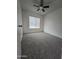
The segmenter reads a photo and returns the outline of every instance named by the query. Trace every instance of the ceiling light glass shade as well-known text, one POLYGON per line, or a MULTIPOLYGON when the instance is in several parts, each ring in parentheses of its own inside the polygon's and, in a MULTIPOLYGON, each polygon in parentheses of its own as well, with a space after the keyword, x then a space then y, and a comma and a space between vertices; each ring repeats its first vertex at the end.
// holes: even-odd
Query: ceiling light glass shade
POLYGON ((44 9, 42 8, 44 7, 40 7, 40 10, 44 9))

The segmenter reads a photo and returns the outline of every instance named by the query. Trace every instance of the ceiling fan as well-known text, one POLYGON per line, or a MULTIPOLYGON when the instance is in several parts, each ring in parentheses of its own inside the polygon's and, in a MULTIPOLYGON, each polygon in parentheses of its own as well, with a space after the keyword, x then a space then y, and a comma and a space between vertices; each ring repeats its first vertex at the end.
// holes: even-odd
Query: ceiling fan
POLYGON ((42 10, 40 11, 45 12, 45 8, 49 8, 49 5, 44 6, 44 0, 40 0, 40 4, 36 5, 37 4, 32 5, 38 8, 37 11, 38 11, 42 10))

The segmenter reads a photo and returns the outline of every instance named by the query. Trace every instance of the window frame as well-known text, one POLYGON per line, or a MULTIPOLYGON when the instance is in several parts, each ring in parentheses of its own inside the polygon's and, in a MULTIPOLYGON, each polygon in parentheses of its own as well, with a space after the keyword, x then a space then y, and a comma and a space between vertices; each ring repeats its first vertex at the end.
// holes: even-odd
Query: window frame
POLYGON ((39 17, 29 16, 29 29, 40 29, 40 25, 42 25, 40 23, 40 18, 39 17), (30 26, 30 20, 31 22, 30 17, 37 18, 39 21, 37 21, 39 24, 39 26, 38 27, 34 27, 30 26))

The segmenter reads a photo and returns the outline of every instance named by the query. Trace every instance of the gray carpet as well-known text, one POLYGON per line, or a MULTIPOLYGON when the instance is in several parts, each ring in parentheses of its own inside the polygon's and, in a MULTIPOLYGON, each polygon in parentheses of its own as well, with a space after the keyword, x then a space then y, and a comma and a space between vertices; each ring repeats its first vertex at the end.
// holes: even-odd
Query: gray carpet
POLYGON ((46 33, 41 32, 39 33, 34 33, 28 34, 24 34, 23 39, 21 44, 22 46, 22 56, 28 56, 26 57, 22 57, 22 59, 61 59, 62 51, 62 39, 59 38, 46 33))

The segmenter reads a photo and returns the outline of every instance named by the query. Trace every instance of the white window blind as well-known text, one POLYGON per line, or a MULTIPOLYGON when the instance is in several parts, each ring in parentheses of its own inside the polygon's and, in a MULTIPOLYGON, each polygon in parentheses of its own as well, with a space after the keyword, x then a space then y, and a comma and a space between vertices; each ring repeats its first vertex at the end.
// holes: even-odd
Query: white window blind
POLYGON ((29 16, 29 28, 40 28, 40 18, 29 16))

